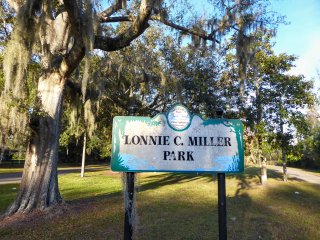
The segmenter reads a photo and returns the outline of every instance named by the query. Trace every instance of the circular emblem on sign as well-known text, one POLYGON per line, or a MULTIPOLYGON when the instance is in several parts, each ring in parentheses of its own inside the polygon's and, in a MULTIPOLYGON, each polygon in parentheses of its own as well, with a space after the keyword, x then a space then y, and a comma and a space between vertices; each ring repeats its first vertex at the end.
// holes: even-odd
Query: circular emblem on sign
POLYGON ((169 125, 174 129, 180 131, 184 130, 190 125, 191 121, 191 116, 187 108, 182 105, 175 105, 168 111, 167 118, 169 125))

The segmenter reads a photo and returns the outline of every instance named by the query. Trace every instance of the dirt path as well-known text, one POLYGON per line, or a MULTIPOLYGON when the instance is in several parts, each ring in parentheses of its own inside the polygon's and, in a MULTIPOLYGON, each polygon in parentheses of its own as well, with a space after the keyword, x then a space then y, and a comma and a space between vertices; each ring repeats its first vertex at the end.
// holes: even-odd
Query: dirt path
MULTIPOLYGON (((289 178, 294 178, 302 180, 306 182, 315 184, 320 185, 320 175, 319 173, 315 173, 301 169, 293 168, 288 167, 287 169, 289 178)), ((278 172, 281 173, 283 172, 282 166, 273 166, 269 165, 268 168, 278 172)))
POLYGON ((1 174, 0 175, 0 185, 2 184, 19 183, 21 181, 22 173, 3 173, 1 174))

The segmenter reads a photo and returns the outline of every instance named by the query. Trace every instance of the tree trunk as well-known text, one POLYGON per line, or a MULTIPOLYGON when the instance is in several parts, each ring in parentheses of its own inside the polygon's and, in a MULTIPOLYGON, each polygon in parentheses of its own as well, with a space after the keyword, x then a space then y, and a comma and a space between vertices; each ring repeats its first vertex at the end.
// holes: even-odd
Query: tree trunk
MULTIPOLYGON (((260 175, 261 184, 263 185, 267 184, 267 174, 266 159, 263 155, 262 157, 262 140, 261 132, 256 131, 258 143, 258 149, 259 153, 258 155, 260 167, 261 169, 260 168, 261 177, 260 175)), ((259 78, 257 78, 255 82, 256 99, 257 117, 256 123, 257 125, 261 124, 262 120, 263 110, 260 87, 261 89, 261 83, 260 85, 261 79, 259 78)))
POLYGON ((62 104, 62 96, 65 83, 65 78, 61 76, 58 72, 52 72, 40 76, 38 87, 38 96, 41 108, 40 112, 33 113, 34 117, 32 117, 30 123, 32 134, 26 150, 26 159, 19 192, 14 202, 7 211, 8 215, 18 212, 27 213, 34 209, 45 209, 63 203, 58 187, 57 169, 58 157, 59 123, 62 104))
POLYGON ((287 168, 286 164, 287 164, 286 147, 284 136, 284 122, 281 115, 282 105, 281 100, 279 104, 280 114, 279 116, 280 120, 280 125, 281 139, 282 137, 281 142, 282 157, 283 171, 283 181, 286 182, 287 182, 287 168))
POLYGON ((286 152, 283 148, 282 150, 282 154, 283 170, 283 181, 286 182, 288 181, 287 170, 287 168, 286 163, 287 165, 286 156, 286 152))
POLYGON ((6 144, 5 146, 5 137, 4 139, 5 133, 4 135, 1 127, 2 134, 1 137, 1 141, 0 156, 0 164, 1 164, 4 158, 5 148, 6 144))
POLYGON ((266 158, 264 157, 262 157, 261 164, 261 183, 262 185, 266 185, 267 183, 267 167, 266 158))
POLYGON ((82 160, 81 174, 81 178, 83 178, 84 177, 85 167, 86 149, 86 144, 87 140, 86 133, 84 133, 83 145, 82 160))

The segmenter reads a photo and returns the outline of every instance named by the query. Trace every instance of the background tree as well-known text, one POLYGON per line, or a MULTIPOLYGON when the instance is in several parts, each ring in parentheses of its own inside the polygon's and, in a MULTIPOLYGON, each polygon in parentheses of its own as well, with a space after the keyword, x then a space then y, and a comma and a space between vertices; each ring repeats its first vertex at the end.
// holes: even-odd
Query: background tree
POLYGON ((302 76, 289 75, 288 71, 292 68, 296 57, 284 54, 277 55, 273 52, 271 41, 273 35, 268 32, 255 32, 257 41, 251 45, 251 50, 253 54, 250 64, 247 66, 245 82, 243 86, 243 93, 236 90, 241 88, 241 79, 237 62, 237 56, 234 54, 232 41, 226 57, 226 66, 222 76, 222 80, 225 84, 224 96, 230 103, 232 111, 245 120, 246 132, 246 151, 250 159, 259 164, 262 168, 261 180, 266 179, 266 158, 263 153, 267 148, 270 155, 270 149, 282 148, 282 159, 284 167, 284 179, 286 179, 286 157, 296 133, 305 125, 305 121, 303 110, 314 104, 315 97, 312 91, 312 82, 307 80, 302 76))
POLYGON ((253 106, 255 111, 256 134, 258 138, 258 143, 259 149, 262 149, 261 145, 263 133, 270 132, 269 136, 276 145, 282 149, 282 157, 285 182, 287 178, 286 169, 286 159, 290 144, 294 137, 294 132, 304 125, 304 120, 303 109, 313 104, 315 99, 312 90, 313 85, 311 81, 307 81, 303 76, 297 76, 286 74, 292 68, 295 57, 284 54, 275 55, 270 48, 268 51, 261 51, 257 52, 257 68, 258 75, 254 74, 259 80, 254 80, 255 93, 255 103, 253 106))
POLYGON ((289 162, 288 163, 292 166, 306 168, 320 168, 320 130, 319 115, 316 109, 309 109, 305 117, 305 120, 301 126, 297 130, 297 141, 293 147, 292 147, 288 157, 289 162))

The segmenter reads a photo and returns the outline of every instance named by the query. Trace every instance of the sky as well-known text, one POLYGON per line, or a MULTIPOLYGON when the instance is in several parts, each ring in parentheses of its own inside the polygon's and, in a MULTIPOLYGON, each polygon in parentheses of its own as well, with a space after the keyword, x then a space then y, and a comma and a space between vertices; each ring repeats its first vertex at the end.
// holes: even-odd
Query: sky
POLYGON ((274 49, 277 54, 282 53, 293 54, 299 58, 296 62, 296 67, 289 72, 293 74, 303 74, 308 79, 314 78, 315 87, 316 89, 320 88, 320 77, 317 73, 317 68, 320 76, 320 0, 271 0, 271 4, 272 9, 281 14, 286 16, 286 21, 290 23, 287 25, 280 25, 277 32, 277 35, 274 40, 276 42, 274 49))

